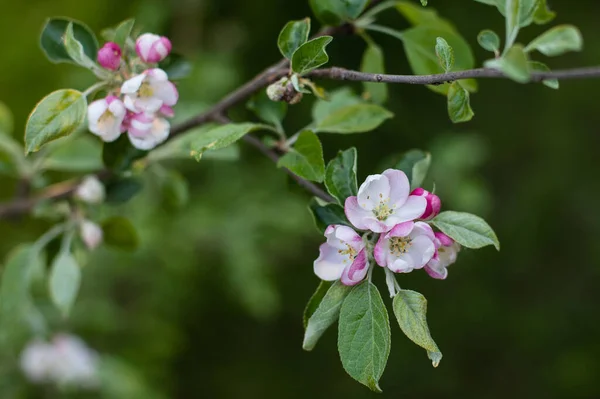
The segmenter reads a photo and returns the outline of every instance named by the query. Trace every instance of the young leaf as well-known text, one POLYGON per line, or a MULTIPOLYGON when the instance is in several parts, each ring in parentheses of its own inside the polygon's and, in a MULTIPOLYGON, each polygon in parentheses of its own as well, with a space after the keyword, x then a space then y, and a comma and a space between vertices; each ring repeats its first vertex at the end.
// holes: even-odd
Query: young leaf
POLYGON ((301 132, 294 146, 289 152, 279 159, 277 163, 278 167, 284 167, 290 170, 299 176, 311 181, 322 182, 325 174, 325 163, 324 163, 322 146, 320 141, 316 134, 309 130, 301 132))
POLYGON ((86 68, 94 70, 98 69, 95 62, 89 57, 85 54, 83 46, 74 36, 73 25, 74 23, 70 22, 67 27, 64 38, 64 43, 67 53, 76 64, 86 68))
MULTIPOLYGON (((540 62, 534 61, 529 61, 529 63, 528 63, 530 71, 535 72, 533 71, 542 72, 549 72, 551 71, 549 67, 545 64, 540 62)), ((543 84, 548 87, 554 89, 559 89, 560 84, 558 80, 556 79, 547 79, 542 81, 543 84)))
POLYGON ((193 156, 199 161, 204 153, 204 152, 217 150, 228 146, 234 143, 250 132, 266 128, 269 129, 269 127, 260 124, 248 123, 240 123, 238 124, 232 123, 212 128, 199 136, 191 143, 191 151, 193 156))
POLYGON ((344 21, 356 19, 361 14, 368 2, 368 0, 310 0, 310 6, 318 20, 324 24, 329 25, 339 25, 344 21))
MULTIPOLYGON (((362 72, 381 74, 385 73, 384 56, 382 49, 374 43, 370 43, 365 50, 362 60, 361 67, 362 72)), ((364 92, 363 96, 368 99, 377 104, 384 104, 388 97, 388 89, 386 84, 374 82, 363 82, 364 92)))
POLYGON ((81 92, 70 89, 63 89, 51 93, 40 101, 33 110, 28 119, 25 132, 25 147, 26 153, 38 151, 44 144, 64 136, 68 136, 80 126, 84 121, 86 116, 87 102, 85 97, 81 92))
POLYGON ((259 118, 265 122, 280 128, 287 111, 287 103, 282 101, 276 102, 269 99, 265 91, 263 89, 248 102, 247 107, 255 113, 259 118))
POLYGON ((447 20, 439 16, 434 9, 425 9, 417 5, 412 1, 396 1, 396 8, 400 14, 410 22, 412 26, 425 25, 434 26, 446 32, 457 33, 457 32, 453 25, 447 20))
POLYGON ((309 209, 313 217, 316 226, 319 231, 323 233, 329 225, 333 225, 337 224, 350 226, 350 224, 345 216, 344 209, 340 206, 336 204, 327 204, 323 205, 314 198, 309 203, 309 209))
POLYGON ((315 130, 316 132, 339 133, 344 134, 368 132, 377 128, 386 120, 394 116, 393 114, 384 108, 374 104, 356 104, 339 109, 317 123, 315 130))
POLYGON ((327 281, 320 281, 319 285, 309 300, 305 308, 303 316, 303 325, 306 330, 308 323, 310 318, 315 312, 319 306, 326 294, 330 287, 332 286, 333 282, 327 281))
POLYGON ((295 21, 291 21, 286 24, 280 33, 278 40, 278 46, 281 53, 286 59, 291 59, 295 51, 302 45, 308 41, 311 23, 310 22, 310 18, 304 18, 306 19, 295 21))
POLYGON ((66 18, 49 18, 46 22, 41 34, 40 43, 42 49, 50 61, 56 63, 65 62, 70 63, 74 62, 67 52, 63 38, 69 24, 73 23, 73 37, 82 45, 84 54, 90 59, 95 60, 97 55, 98 47, 98 42, 93 32, 84 24, 78 21, 66 18))
POLYGON ((412 149, 403 154, 400 160, 393 168, 403 171, 407 176, 411 184, 411 190, 412 190, 421 186, 426 176, 430 166, 431 160, 431 154, 417 149, 412 149))
POLYGON ((130 37, 135 21, 134 19, 127 19, 119 24, 115 29, 114 33, 114 37, 112 41, 121 47, 121 49, 124 49, 126 44, 127 39, 130 37))
POLYGON ((493 52, 496 54, 499 54, 500 46, 500 39, 496 33, 491 30, 482 30, 478 35, 477 40, 481 47, 488 51, 493 52))
POLYGON ((492 229, 482 218, 468 213, 449 211, 445 211, 436 216, 431 222, 444 233, 460 244, 468 248, 476 249, 484 247, 488 245, 493 245, 500 251, 500 244, 496 235, 492 229))
POLYGON ((134 251, 139 246, 139 239, 135 228, 127 218, 116 216, 105 220, 101 225, 104 236, 104 242, 108 245, 127 251, 134 251))
POLYGON ((548 9, 547 0, 538 0, 536 8, 533 15, 533 21, 537 24, 545 24, 551 21, 556 17, 556 13, 548 9))
POLYGON ((291 61, 291 68, 293 72, 302 75, 307 73, 327 63, 329 59, 326 49, 327 45, 334 39, 330 36, 322 36, 307 42, 302 45, 293 53, 291 61))
POLYGON ((326 330, 338 320, 343 301, 353 288, 344 285, 338 280, 329 288, 316 309, 308 320, 305 330, 303 345, 303 349, 310 352, 315 346, 320 338, 326 330))
POLYGON ((407 290, 400 290, 394 298, 393 303, 393 310, 401 329, 409 339, 426 350, 429 358, 431 359, 434 367, 438 367, 442 354, 431 336, 426 319, 427 305, 427 301, 425 297, 418 292, 407 290))
POLYGON ((521 16, 521 0, 506 0, 505 8, 506 30, 506 48, 512 47, 517 37, 520 28, 521 16))
POLYGON ((505 74, 506 76, 515 81, 521 83, 527 83, 530 79, 530 74, 527 55, 524 51, 523 46, 518 44, 510 48, 506 54, 502 58, 489 60, 484 63, 485 67, 499 70, 505 74))
POLYGON ((453 49, 443 37, 437 37, 436 40, 435 52, 439 62, 445 72, 450 72, 454 65, 454 53, 453 49))
POLYGON ((583 39, 579 29, 571 25, 561 25, 552 28, 536 38, 525 48, 525 52, 529 52, 536 50, 547 56, 558 56, 570 51, 581 51, 583 47, 583 39))
POLYGON ((317 100, 314 104, 312 111, 312 116, 315 124, 319 123, 337 111, 348 106, 364 103, 365 102, 348 87, 345 87, 332 92, 328 100, 317 100))
POLYGON ((428 4, 428 0, 421 0, 422 7, 423 6, 427 6, 428 4))
POLYGON ((49 291, 52 301, 61 312, 64 317, 68 316, 73 305, 80 287, 81 277, 81 271, 79 266, 70 252, 66 251, 61 251, 56 257, 52 264, 49 279, 49 291))
POLYGON ((458 123, 470 121, 473 117, 474 113, 470 105, 470 93, 464 88, 463 88, 459 81, 455 81, 450 86, 448 93, 448 113, 452 122, 454 123, 458 123))
POLYGON ((343 206, 347 197, 356 195, 358 190, 357 179, 357 152, 355 147, 342 151, 340 151, 336 157, 328 163, 325 173, 325 185, 329 193, 338 200, 339 204, 343 206))
POLYGON ((381 392, 378 382, 384 371, 391 347, 391 336, 388 314, 378 290, 371 282, 365 282, 353 288, 344 301, 341 307, 338 330, 338 349, 343 367, 349 375, 375 392, 381 392))

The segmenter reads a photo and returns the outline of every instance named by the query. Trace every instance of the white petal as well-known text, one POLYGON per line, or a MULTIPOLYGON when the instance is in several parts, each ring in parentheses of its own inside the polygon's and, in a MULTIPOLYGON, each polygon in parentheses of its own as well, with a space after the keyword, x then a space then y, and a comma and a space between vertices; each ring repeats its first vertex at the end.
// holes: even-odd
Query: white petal
POLYGON ((427 200, 423 197, 413 196, 409 196, 406 202, 401 207, 394 209, 393 214, 387 219, 391 219, 395 224, 414 220, 418 218, 423 214, 425 210, 427 205, 427 200))
POLYGON ((413 258, 414 264, 414 268, 421 268, 427 264, 432 258, 435 252, 435 246, 432 240, 425 235, 421 235, 416 237, 412 239, 410 248, 407 253, 413 258))
POLYGON ((165 105, 169 106, 173 106, 177 103, 178 99, 178 92, 174 84, 168 81, 166 82, 161 82, 156 84, 152 87, 154 91, 154 96, 161 100, 165 105))
POLYGON ((139 74, 128 80, 123 83, 121 87, 121 93, 126 94, 131 94, 136 93, 139 89, 146 76, 145 74, 139 74))
POLYGON ((153 86, 157 83, 160 82, 166 82, 168 81, 168 77, 167 73, 163 70, 159 68, 154 68, 146 71, 144 72, 147 74, 150 85, 153 86))
POLYGON ((101 100, 97 100, 89 104, 87 111, 88 119, 89 123, 97 123, 97 122, 107 109, 108 107, 106 100, 102 99, 101 100))
POLYGON ((370 175, 360 187, 358 193, 358 203, 363 209, 372 210, 378 206, 382 201, 386 201, 389 199, 390 191, 389 179, 383 175, 370 175))
POLYGON ((403 205, 406 201, 409 195, 410 189, 410 184, 408 179, 405 173, 399 170, 389 169, 385 171, 384 170, 383 175, 387 177, 389 181, 390 189, 390 195, 389 193, 390 200, 389 205, 399 207, 403 205))
POLYGON ((330 281, 338 280, 341 276, 345 267, 348 263, 348 257, 339 253, 339 250, 325 243, 320 246, 320 255, 314 263, 314 272, 321 280, 330 281), (346 264, 343 264, 345 260, 346 264))

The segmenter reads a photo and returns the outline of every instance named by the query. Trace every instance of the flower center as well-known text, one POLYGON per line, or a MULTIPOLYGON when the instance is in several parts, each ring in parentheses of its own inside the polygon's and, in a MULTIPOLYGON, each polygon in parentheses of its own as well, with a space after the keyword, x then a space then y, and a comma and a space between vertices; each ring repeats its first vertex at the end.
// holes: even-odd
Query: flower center
POLYGON ((393 255, 398 256, 406 253, 412 245, 412 240, 408 237, 391 237, 390 240, 390 251, 393 255))
POLYGON ((154 92, 154 91, 148 82, 143 82, 140 87, 138 91, 139 96, 142 97, 149 97, 153 96, 154 92))
POLYGON ((388 207, 387 201, 381 201, 379 204, 373 211, 375 215, 378 220, 382 221, 386 219, 393 213, 393 208, 388 207))
MULTIPOLYGON (((346 244, 347 248, 343 250, 338 250, 338 253, 342 254, 347 256, 351 262, 354 261, 355 258, 357 254, 357 251, 352 247, 348 244, 346 244)), ((348 260, 344 260, 344 263, 348 262, 346 261, 348 260)))
POLYGON ((105 129, 112 125, 113 124, 115 119, 113 114, 107 109, 100 117, 98 120, 98 124, 101 128, 105 129))

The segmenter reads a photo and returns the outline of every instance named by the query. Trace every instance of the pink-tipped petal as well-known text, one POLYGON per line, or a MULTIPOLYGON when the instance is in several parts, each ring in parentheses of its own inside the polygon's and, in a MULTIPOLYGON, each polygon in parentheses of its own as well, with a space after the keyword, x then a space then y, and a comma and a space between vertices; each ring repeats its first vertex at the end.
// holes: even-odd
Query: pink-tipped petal
POLYGON ((403 223, 398 224, 391 229, 393 230, 390 230, 387 236, 390 237, 405 237, 409 235, 412 231, 416 223, 412 222, 405 222, 403 223))
POLYGON ((448 247, 453 245, 454 244, 454 240, 445 234, 441 232, 435 232, 434 234, 436 239, 437 238, 440 241, 441 245, 448 247))
POLYGON ((375 260, 378 265, 383 267, 387 266, 387 254, 389 251, 389 241, 386 239, 384 234, 381 234, 374 248, 374 256, 375 260))
POLYGON ((313 264, 314 272, 321 280, 328 281, 332 281, 340 279, 344 269, 344 260, 346 260, 346 256, 342 255, 337 249, 325 243, 319 247, 320 254, 313 264))
POLYGON ((364 230, 368 229, 368 226, 364 222, 365 219, 373 216, 372 212, 364 209, 359 206, 357 197, 353 196, 346 199, 344 208, 345 214, 348 219, 357 229, 364 230))
POLYGON ((345 268, 344 269, 341 278, 341 283, 347 286, 352 286, 357 284, 361 282, 365 277, 368 271, 368 265, 366 252, 363 248, 358 254, 351 265, 345 268))
POLYGON ((424 269, 428 274, 430 276, 433 278, 437 279, 444 280, 448 277, 448 272, 446 268, 437 269, 428 265, 424 267, 424 269))

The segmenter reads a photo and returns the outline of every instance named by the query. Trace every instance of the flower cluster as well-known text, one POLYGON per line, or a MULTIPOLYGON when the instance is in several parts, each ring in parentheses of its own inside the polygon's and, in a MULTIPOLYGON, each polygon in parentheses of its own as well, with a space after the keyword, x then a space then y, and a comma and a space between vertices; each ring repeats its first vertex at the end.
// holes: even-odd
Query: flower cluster
POLYGON ((456 261, 460 245, 441 232, 434 232, 428 221, 440 213, 441 205, 439 197, 421 188, 410 191, 410 184, 405 172, 389 169, 381 174, 368 176, 365 182, 360 186, 357 196, 349 197, 345 202, 345 213, 348 220, 357 230, 366 231, 362 236, 351 227, 340 225, 329 225, 325 232, 326 242, 320 246, 320 255, 314 263, 315 274, 323 280, 332 281, 340 279, 344 285, 356 285, 365 278, 369 269, 370 249, 376 263, 395 273, 405 273, 424 268, 431 277, 444 280, 447 276, 447 267, 456 261))
POLYGON ((107 96, 91 103, 88 108, 88 129, 106 142, 112 142, 119 138, 121 134, 126 132, 133 146, 142 150, 150 150, 167 139, 170 132, 170 124, 167 119, 174 116, 173 106, 178 102, 178 90, 169 80, 166 72, 157 67, 157 63, 165 59, 171 51, 171 43, 167 38, 148 33, 139 36, 135 43, 135 52, 137 56, 131 56, 114 42, 108 42, 98 51, 97 60, 102 67, 114 72, 114 81, 123 83, 111 88, 107 96))
POLYGON ((36 340, 29 343, 21 354, 20 359, 21 369, 29 380, 34 383, 51 383, 61 386, 69 386, 90 389, 97 387, 99 383, 98 368, 98 355, 92 350, 79 338, 71 335, 59 334, 54 337, 51 342, 36 340))

